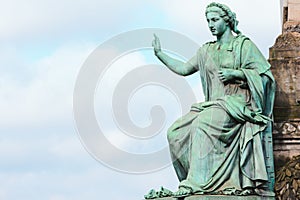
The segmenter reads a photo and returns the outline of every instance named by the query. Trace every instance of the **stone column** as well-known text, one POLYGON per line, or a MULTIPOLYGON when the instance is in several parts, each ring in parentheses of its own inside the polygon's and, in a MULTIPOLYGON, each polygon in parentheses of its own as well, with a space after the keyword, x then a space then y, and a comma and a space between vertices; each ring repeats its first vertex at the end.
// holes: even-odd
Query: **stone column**
POLYGON ((294 156, 300 155, 300 0, 285 0, 282 5, 283 5, 283 28, 282 33, 276 40, 274 46, 270 48, 269 55, 269 61, 273 68, 271 68, 277 84, 275 104, 274 107, 274 120, 273 141, 274 149, 275 167, 277 169, 283 165, 294 156))

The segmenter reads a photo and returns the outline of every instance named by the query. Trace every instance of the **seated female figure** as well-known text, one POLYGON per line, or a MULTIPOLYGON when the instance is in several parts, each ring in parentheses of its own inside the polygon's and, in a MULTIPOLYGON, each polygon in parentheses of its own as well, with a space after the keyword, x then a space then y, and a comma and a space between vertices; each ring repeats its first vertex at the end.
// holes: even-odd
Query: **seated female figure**
MULTIPOLYGON (((196 194, 227 194, 230 190, 234 194, 246 195, 252 193, 262 194, 263 187, 268 180, 268 175, 265 162, 261 135, 270 130, 275 87, 269 64, 252 41, 241 33, 237 28, 237 21, 235 15, 227 6, 217 3, 212 3, 207 6, 206 17, 210 31, 216 37, 216 41, 205 43, 197 52, 195 56, 185 63, 170 57, 161 50, 159 39, 156 35, 153 44, 155 54, 169 69, 178 74, 184 76, 199 72, 205 97, 205 102, 193 104, 189 113, 179 119, 169 128, 168 135, 169 146, 174 168, 180 181, 179 190, 169 196, 181 197, 196 194)), ((272 196, 273 192, 263 194, 272 196)))

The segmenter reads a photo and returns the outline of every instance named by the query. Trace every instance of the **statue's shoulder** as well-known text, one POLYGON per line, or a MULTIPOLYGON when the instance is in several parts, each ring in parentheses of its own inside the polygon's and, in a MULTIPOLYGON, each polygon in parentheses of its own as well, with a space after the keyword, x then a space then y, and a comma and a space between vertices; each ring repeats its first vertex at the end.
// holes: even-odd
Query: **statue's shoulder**
POLYGON ((205 43, 202 45, 202 47, 209 46, 216 43, 216 41, 209 41, 205 43))
POLYGON ((247 42, 252 40, 248 39, 250 38, 246 36, 241 34, 242 35, 237 35, 235 38, 234 43, 237 44, 242 44, 247 41, 247 42))
POLYGON ((199 48, 199 51, 203 50, 207 50, 209 47, 210 46, 216 43, 216 41, 209 41, 205 43, 199 48))
POLYGON ((233 45, 235 49, 239 49, 244 48, 242 49, 246 48, 250 48, 251 46, 255 46, 255 45, 251 40, 250 38, 244 35, 239 35, 235 37, 234 43, 233 45))
POLYGON ((236 37, 237 40, 250 40, 249 37, 242 34, 238 35, 236 37))
POLYGON ((199 47, 197 51, 197 55, 199 55, 206 54, 207 50, 208 50, 209 46, 217 42, 215 41, 211 41, 207 42, 203 44, 199 47))

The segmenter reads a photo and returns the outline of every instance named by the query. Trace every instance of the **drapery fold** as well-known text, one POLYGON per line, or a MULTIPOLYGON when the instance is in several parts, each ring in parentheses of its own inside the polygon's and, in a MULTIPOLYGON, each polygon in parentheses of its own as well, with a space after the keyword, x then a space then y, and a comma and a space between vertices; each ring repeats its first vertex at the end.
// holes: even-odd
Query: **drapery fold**
POLYGON ((224 51, 218 51, 216 42, 210 42, 201 47, 197 53, 197 59, 190 60, 190 64, 195 65, 199 68, 203 91, 205 95, 205 102, 197 103, 192 106, 191 111, 181 118, 176 121, 168 130, 168 138, 171 156, 174 161, 173 164, 179 180, 181 181, 179 187, 186 187, 191 189, 195 193, 207 193, 234 188, 241 190, 248 188, 254 188, 266 183, 268 179, 261 135, 271 130, 272 111, 274 98, 275 85, 273 77, 270 71, 270 66, 257 48, 247 37, 240 35, 235 38, 224 51), (247 79, 242 82, 223 84, 216 75, 218 70, 223 67, 241 70, 247 79))

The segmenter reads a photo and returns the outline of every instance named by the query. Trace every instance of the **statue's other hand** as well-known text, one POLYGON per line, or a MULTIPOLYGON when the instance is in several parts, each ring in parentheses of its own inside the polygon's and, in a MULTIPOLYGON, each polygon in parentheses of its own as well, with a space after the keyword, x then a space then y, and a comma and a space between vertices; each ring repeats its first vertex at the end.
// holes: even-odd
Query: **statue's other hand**
POLYGON ((220 80, 224 83, 225 82, 233 81, 235 78, 235 71, 237 70, 231 69, 227 69, 223 68, 224 69, 220 69, 218 72, 218 76, 220 80))
POLYGON ((161 46, 160 41, 157 35, 155 33, 154 35, 154 40, 152 42, 152 46, 154 47, 154 51, 156 55, 158 52, 161 52, 161 46))

